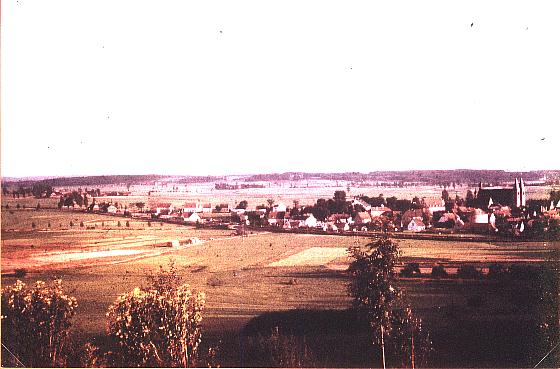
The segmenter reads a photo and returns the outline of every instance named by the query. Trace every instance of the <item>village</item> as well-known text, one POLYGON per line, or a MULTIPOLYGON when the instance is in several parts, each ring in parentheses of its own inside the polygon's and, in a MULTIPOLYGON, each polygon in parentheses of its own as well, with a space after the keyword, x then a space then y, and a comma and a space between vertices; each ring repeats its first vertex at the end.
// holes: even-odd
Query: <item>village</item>
MULTIPOLYGON (((59 197, 58 208, 62 210, 70 210, 113 215, 153 221, 166 222, 204 227, 228 227, 241 235, 252 229, 322 233, 357 234, 367 232, 384 232, 408 234, 469 234, 532 238, 559 237, 560 201, 557 191, 551 191, 549 199, 527 199, 524 179, 516 179, 512 186, 478 186, 474 191, 468 190, 464 199, 457 194, 453 199, 445 187, 440 197, 415 197, 411 200, 392 197, 359 195, 347 196, 345 191, 337 190, 331 199, 319 199, 312 205, 300 205, 298 199, 289 204, 269 198, 265 203, 249 208, 247 200, 241 200, 237 203, 179 202, 161 202, 157 196, 141 198, 144 201, 126 201, 132 198, 129 191, 107 191, 80 189, 69 191, 52 189, 48 195, 52 197, 59 197)), ((230 186, 240 188, 239 184, 230 186)))

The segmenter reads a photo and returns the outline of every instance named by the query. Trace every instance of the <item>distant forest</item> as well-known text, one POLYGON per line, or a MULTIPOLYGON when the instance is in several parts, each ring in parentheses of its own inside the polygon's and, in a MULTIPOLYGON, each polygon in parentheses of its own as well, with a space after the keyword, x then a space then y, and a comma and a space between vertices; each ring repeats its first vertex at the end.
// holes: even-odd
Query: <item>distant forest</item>
POLYGON ((173 179, 175 183, 198 183, 211 182, 224 179, 222 177, 200 176, 179 176, 157 175, 109 175, 105 176, 62 177, 51 178, 36 180, 38 179, 4 179, 5 185, 15 185, 24 187, 31 186, 36 183, 43 183, 55 187, 84 186, 123 185, 148 184, 153 184, 159 181, 169 181, 173 179))
POLYGON ((558 179, 560 176, 560 171, 540 171, 518 172, 508 172, 501 170, 464 170, 421 170, 399 171, 379 171, 367 173, 352 172, 342 173, 312 173, 290 172, 278 174, 260 174, 247 177, 244 181, 272 181, 305 180, 319 179, 326 180, 342 180, 354 182, 379 182, 392 183, 394 182, 403 183, 434 185, 467 184, 472 185, 480 183, 497 185, 504 182, 510 182, 520 177, 527 181, 534 181, 542 179, 545 174, 549 177, 558 179))
MULTIPOLYGON (((518 178, 522 177, 526 182, 540 180, 545 176, 554 183, 559 183, 560 177, 560 170, 552 171, 509 172, 501 170, 464 170, 421 170, 399 171, 379 171, 367 173, 352 172, 340 173, 313 173, 293 172, 237 176, 237 180, 248 182, 267 181, 286 181, 309 180, 315 179, 348 181, 356 183, 365 182, 398 183, 451 186, 453 184, 459 184, 475 185, 481 182, 485 185, 497 185, 507 182, 511 182, 518 178)), ((31 186, 36 183, 41 183, 56 187, 85 186, 152 184, 159 181, 163 182, 184 183, 203 183, 225 181, 225 176, 179 176, 157 175, 109 175, 105 176, 63 177, 45 179, 27 178, 16 179, 4 177, 3 186, 31 186)))

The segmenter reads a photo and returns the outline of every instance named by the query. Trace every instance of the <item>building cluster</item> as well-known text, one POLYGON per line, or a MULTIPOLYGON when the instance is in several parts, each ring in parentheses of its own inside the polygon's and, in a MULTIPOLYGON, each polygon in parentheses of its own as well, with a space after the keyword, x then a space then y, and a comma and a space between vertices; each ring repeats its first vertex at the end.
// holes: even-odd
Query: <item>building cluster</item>
POLYGON ((125 204, 103 202, 97 204, 95 196, 92 203, 87 206, 88 211, 127 216, 140 219, 155 219, 188 224, 228 224, 261 227, 274 227, 288 230, 293 229, 314 229, 331 232, 386 231, 424 232, 428 231, 481 233, 502 231, 520 235, 542 219, 560 219, 560 201, 535 209, 527 205, 525 184, 522 179, 516 180, 512 187, 484 187, 480 184, 468 201, 455 201, 441 197, 425 197, 416 202, 412 202, 410 208, 397 210, 389 207, 385 204, 373 206, 360 197, 344 200, 344 212, 324 213, 316 211, 316 207, 300 207, 297 203, 291 208, 282 203, 272 204, 268 207, 260 206, 255 209, 233 208, 227 203, 217 204, 194 202, 188 202, 178 206, 169 202, 145 204, 141 202, 125 204))

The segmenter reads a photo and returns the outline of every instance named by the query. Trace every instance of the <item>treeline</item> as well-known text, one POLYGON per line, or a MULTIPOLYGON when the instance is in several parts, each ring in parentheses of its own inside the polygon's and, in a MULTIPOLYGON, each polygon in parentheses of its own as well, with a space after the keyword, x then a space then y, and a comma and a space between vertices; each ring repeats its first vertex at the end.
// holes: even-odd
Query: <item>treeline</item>
MULTIPOLYGON (((420 170, 398 171, 378 171, 367 173, 352 172, 338 173, 312 173, 294 172, 263 174, 252 175, 247 177, 244 181, 289 181, 318 179, 327 180, 341 180, 355 182, 373 181, 377 182, 398 183, 415 183, 431 185, 451 186, 453 183, 458 184, 477 184, 480 182, 496 185, 505 182, 510 182, 521 177, 526 181, 540 180, 545 172, 541 171, 517 172, 509 172, 501 170, 478 170, 460 169, 458 170, 420 170)), ((546 171, 547 175, 551 175, 551 171, 546 171)))
POLYGON ((34 179, 24 180, 7 180, 2 183, 2 188, 30 188, 36 184, 47 185, 53 187, 88 186, 116 185, 123 184, 129 185, 151 183, 158 181, 173 179, 173 183, 203 183, 215 181, 223 179, 223 177, 211 176, 178 176, 156 175, 103 175, 101 176, 65 177, 61 177, 38 180, 34 179))

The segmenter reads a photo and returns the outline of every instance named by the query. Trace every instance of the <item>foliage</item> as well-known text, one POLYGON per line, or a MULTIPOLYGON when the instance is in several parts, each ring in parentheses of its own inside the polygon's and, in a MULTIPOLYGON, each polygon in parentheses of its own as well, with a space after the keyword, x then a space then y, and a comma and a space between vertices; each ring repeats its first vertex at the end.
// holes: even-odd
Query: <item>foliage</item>
POLYGON ((457 273, 458 277, 464 279, 474 279, 481 278, 482 276, 482 272, 473 265, 471 265, 465 264, 467 265, 462 265, 458 268, 457 273))
MULTIPOLYGON (((400 357, 403 362, 414 357, 412 346, 413 337, 417 339, 420 349, 422 360, 426 359, 431 347, 431 342, 428 335, 421 328, 421 319, 413 317, 409 306, 403 309, 402 291, 398 285, 398 276, 395 268, 398 262, 400 252, 396 243, 386 237, 383 237, 374 242, 368 244, 365 251, 358 247, 354 247, 349 250, 354 260, 350 265, 348 270, 351 276, 351 282, 349 288, 350 293, 353 298, 353 306, 360 312, 364 313, 371 328, 374 343, 379 344, 384 351, 385 334, 393 357, 400 357)), ((413 264, 411 268, 415 269, 413 264)))
POLYGON ((432 267, 431 276, 434 278, 444 278, 448 276, 448 274, 443 265, 437 265, 432 267))
POLYGON ((248 337, 246 343, 244 350, 245 360, 244 365, 252 367, 308 367, 316 365, 314 355, 306 343, 304 338, 292 335, 280 334, 278 327, 274 327, 270 335, 266 336, 261 334, 253 337, 248 337))
POLYGON ((197 293, 192 290, 188 284, 181 284, 182 279, 178 274, 173 260, 171 258, 168 270, 161 266, 158 274, 149 277, 150 286, 142 289, 136 287, 132 292, 121 295, 109 308, 107 315, 109 319, 108 334, 115 342, 115 348, 106 355, 108 364, 120 366, 150 366, 181 367, 196 366, 199 358, 199 350, 202 334, 202 313, 205 302, 205 294, 201 292, 197 293))
POLYGON ((238 205, 237 204, 236 209, 247 209, 248 205, 248 202, 245 200, 241 200, 243 201, 240 201, 238 205))
POLYGON ((66 366, 67 350, 69 342, 68 335, 71 324, 70 321, 77 306, 76 298, 64 294, 62 281, 59 279, 54 281, 50 287, 44 281, 37 281, 33 287, 29 287, 18 279, 13 285, 5 287, 2 291, 1 305, 2 309, 2 343, 11 353, 2 357, 2 365, 12 366, 47 367, 66 366))
POLYGON ((160 265, 159 268, 159 272, 155 274, 149 274, 148 277, 149 286, 148 289, 154 289, 160 292, 172 291, 182 285, 183 277, 179 274, 173 258, 169 258, 167 269, 160 265))
MULTIPOLYGON (((391 328, 391 316, 392 310, 401 297, 401 291, 397 284, 397 274, 395 270, 399 255, 397 244, 387 238, 381 238, 376 241, 367 245, 365 251, 357 247, 350 249, 351 256, 355 259, 349 266, 349 270, 351 278, 350 293, 353 298, 353 306, 359 310, 364 310, 373 329, 382 325, 389 335, 391 328)), ((376 328, 374 334, 378 340, 377 331, 376 328)))
POLYGON ((409 277, 420 276, 421 272, 418 263, 409 263, 401 270, 400 275, 404 277, 409 277))
POLYGON ((389 338, 388 343, 392 350, 396 363, 403 367, 407 367, 412 364, 412 360, 414 360, 414 367, 424 366, 427 364, 429 355, 433 351, 431 338, 429 334, 422 324, 422 320, 414 316, 411 308, 408 306, 403 309, 396 310, 392 317, 392 325, 394 329, 393 335, 389 338))

